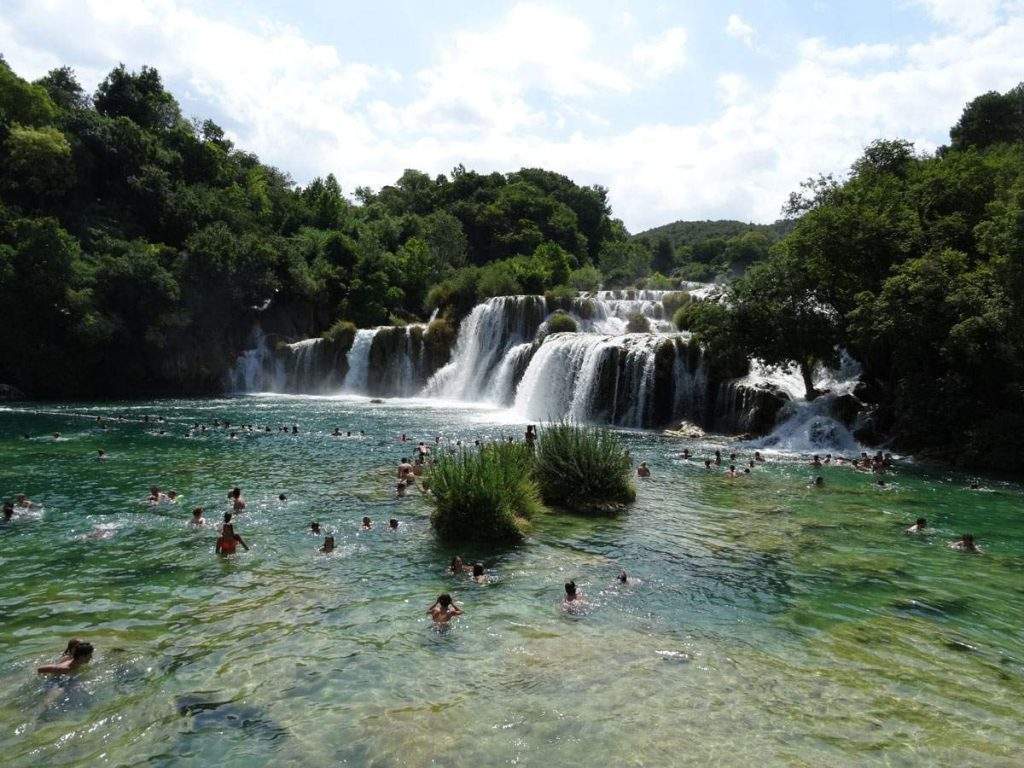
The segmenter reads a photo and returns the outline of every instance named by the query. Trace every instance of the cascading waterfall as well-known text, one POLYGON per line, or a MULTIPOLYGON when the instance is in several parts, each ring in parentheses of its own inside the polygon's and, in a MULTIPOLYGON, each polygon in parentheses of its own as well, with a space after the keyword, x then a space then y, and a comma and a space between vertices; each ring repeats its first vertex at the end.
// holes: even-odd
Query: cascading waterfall
POLYGON ((485 400, 488 395, 487 381, 512 348, 533 340, 548 313, 545 299, 539 295, 494 297, 476 306, 461 324, 451 361, 433 376, 423 391, 423 396, 475 401, 485 400))
POLYGON ((355 394, 362 394, 366 392, 369 367, 369 359, 370 351, 377 329, 358 329, 347 355, 348 371, 343 387, 343 392, 355 394))
MULTIPOLYGON (((831 415, 835 398, 851 393, 859 372, 849 359, 841 372, 818 371, 819 387, 830 389, 829 394, 807 402, 799 374, 753 364, 747 376, 725 381, 710 378, 702 353, 687 334, 675 331, 665 309, 666 291, 627 290, 584 293, 570 299, 527 295, 494 297, 479 304, 461 322, 454 345, 449 351, 444 330, 432 341, 433 324, 358 329, 348 349, 317 338, 273 346, 258 328, 253 333, 253 348, 240 355, 231 379, 234 390, 331 394, 336 392, 391 397, 422 396, 507 406, 528 420, 568 419, 639 428, 658 427, 684 420, 716 432, 769 435, 756 444, 788 450, 819 449, 824 445, 855 445, 848 428, 831 415), (576 322, 579 332, 549 334, 547 320, 554 311, 567 312, 576 322), (637 314, 648 320, 649 333, 625 333, 628 321, 637 314)), ((697 300, 715 300, 717 287, 688 283, 681 288, 697 300)))

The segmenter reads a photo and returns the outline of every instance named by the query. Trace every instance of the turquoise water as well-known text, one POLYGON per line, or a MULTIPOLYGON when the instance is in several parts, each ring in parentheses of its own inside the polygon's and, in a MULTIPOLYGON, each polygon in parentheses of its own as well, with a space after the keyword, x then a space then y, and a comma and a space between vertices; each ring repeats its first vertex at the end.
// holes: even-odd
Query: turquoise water
MULTIPOLYGON (((807 488, 813 470, 795 459, 778 459, 734 480, 673 457, 685 444, 653 433, 624 433, 634 458, 650 463, 654 477, 639 483, 637 504, 617 520, 543 516, 523 545, 507 549, 463 548, 466 560, 483 560, 491 580, 483 586, 446 575, 445 565, 456 551, 435 541, 423 497, 393 498, 394 465, 412 450, 396 440, 493 438, 523 432, 499 413, 416 403, 275 397, 20 407, 0 411, 0 496, 28 493, 44 510, 0 529, 0 751, 10 766, 274 766, 847 765, 1021 765, 1024 759, 1024 523, 1021 486, 989 478, 971 492, 965 476, 903 463, 882 490, 869 477, 838 466, 824 469, 825 488, 807 488), (242 486, 249 505, 236 527, 252 549, 227 559, 213 555, 214 529, 196 532, 185 526, 192 506, 204 505, 211 524, 221 518, 231 486, 242 486), (33 669, 57 656, 72 635, 96 644, 95 659, 70 681, 42 680, 33 669), (185 437, 187 425, 218 419, 273 426, 271 435, 185 437), (466 613, 445 633, 434 632, 424 611, 441 591, 450 591, 466 613), (583 615, 567 615, 558 608, 564 580, 578 582, 591 605, 583 615), (313 518, 337 535, 338 550, 326 557, 307 530, 313 518), (961 531, 974 531, 986 554, 972 557, 945 547, 961 531), (151 483, 183 494, 179 504, 150 509, 144 502, 151 483), (93 420, 72 414, 132 416, 101 433, 93 420), (935 530, 917 539, 900 532, 919 515, 935 530), (366 431, 365 437, 331 438, 333 427, 366 431), (620 587, 614 579, 623 567, 641 583, 620 587), (140 424, 142 414, 164 415, 166 424, 140 424), (397 534, 382 529, 389 516, 403 521, 397 534), (275 426, 295 423, 300 435, 280 435, 275 426), (378 522, 371 532, 358 530, 363 514, 378 522)), ((713 446, 688 442, 701 458, 713 446)))

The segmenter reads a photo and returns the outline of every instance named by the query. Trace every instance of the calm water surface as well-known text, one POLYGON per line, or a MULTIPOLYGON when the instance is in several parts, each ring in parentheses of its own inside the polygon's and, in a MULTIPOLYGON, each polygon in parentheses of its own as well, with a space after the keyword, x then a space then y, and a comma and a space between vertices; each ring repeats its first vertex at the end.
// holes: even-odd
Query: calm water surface
MULTIPOLYGON (((454 440, 522 433, 494 412, 423 404, 277 397, 219 400, 17 407, 0 411, 0 496, 26 493, 45 508, 0 530, 0 763, 12 766, 492 766, 746 766, 945 765, 1018 766, 1024 763, 1024 523, 1021 486, 988 478, 983 491, 968 491, 966 476, 903 464, 884 490, 850 469, 826 468, 824 489, 806 487, 813 470, 794 459, 778 460, 733 480, 673 457, 683 445, 654 434, 626 433, 631 453, 653 467, 630 512, 614 520, 543 516, 522 546, 505 549, 463 548, 463 557, 484 562, 492 579, 484 586, 444 574, 455 551, 436 542, 422 497, 393 498, 394 465, 407 453, 396 437, 454 440), (230 559, 213 555, 215 532, 188 529, 189 509, 203 504, 211 524, 220 518, 231 486, 242 486, 250 506, 235 526, 252 548, 230 559), (71 681, 44 680, 33 673, 77 634, 98 646, 93 661, 71 681), (186 426, 218 419, 273 426, 274 433, 231 440, 222 429, 187 439, 186 426), (444 634, 433 630, 424 610, 442 590, 451 592, 466 614, 444 634), (575 579, 592 605, 584 615, 570 616, 558 609, 564 580, 575 579), (105 434, 91 420, 73 414, 166 416, 166 425, 114 422, 105 434), (974 531, 986 553, 976 557, 951 551, 945 543, 963 531, 974 531), (144 502, 150 483, 182 493, 179 504, 150 509, 144 502), (307 527, 314 518, 336 535, 338 550, 325 557, 307 527), (933 532, 917 539, 900 532, 918 516, 927 516, 933 532), (365 437, 331 438, 333 427, 366 431, 365 437), (370 533, 358 530, 363 514, 378 522, 370 533), (299 425, 297 437, 275 432, 283 423, 299 425), (383 529, 388 516, 403 521, 397 534, 383 529), (616 585, 622 567, 640 583, 616 585)), ((702 458, 711 445, 689 444, 702 458)))

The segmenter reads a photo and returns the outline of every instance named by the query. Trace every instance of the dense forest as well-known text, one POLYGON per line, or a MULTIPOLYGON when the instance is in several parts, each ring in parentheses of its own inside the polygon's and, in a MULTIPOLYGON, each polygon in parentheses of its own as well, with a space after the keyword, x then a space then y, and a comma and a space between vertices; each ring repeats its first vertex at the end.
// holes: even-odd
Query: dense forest
POLYGON ((351 201, 331 174, 302 187, 231 143, 216 123, 186 120, 155 69, 115 68, 89 96, 68 68, 55 69, 33 84, 19 77, 0 58, 0 297, 9 309, 5 332, 0 339, 0 381, 35 397, 136 395, 216 392, 260 311, 263 324, 290 338, 317 335, 340 323, 363 327, 421 319, 438 308, 442 323, 454 324, 478 299, 499 294, 580 289, 668 280, 652 272, 652 252, 612 217, 604 188, 578 186, 562 175, 538 169, 484 175, 459 167, 435 178, 411 169, 380 191, 354 188, 351 201))
POLYGON ((987 93, 970 102, 950 134, 951 142, 933 154, 919 154, 906 140, 877 141, 869 146, 844 180, 824 176, 807 182, 788 202, 787 214, 796 221, 792 231, 775 245, 770 256, 731 284, 724 302, 692 304, 680 311, 678 324, 695 331, 723 370, 742 368, 750 355, 778 365, 797 360, 806 375, 817 362, 835 363, 840 349, 847 349, 865 368, 858 396, 873 406, 876 434, 892 436, 900 449, 933 454, 957 463, 1024 472, 1024 83, 1005 94, 987 93))
POLYGON ((679 222, 632 237, 610 211, 605 188, 579 186, 562 175, 539 169, 483 174, 460 167, 436 178, 412 169, 379 191, 356 187, 348 197, 331 174, 303 186, 234 145, 213 121, 187 120, 155 69, 113 69, 90 96, 69 68, 55 69, 34 83, 18 77, 0 57, 0 294, 8 314, 0 341, 0 381, 34 397, 108 397, 217 392, 256 320, 285 339, 350 332, 352 328, 422 320, 436 311, 435 337, 452 339, 459 319, 484 297, 513 293, 562 293, 624 286, 674 287, 680 279, 729 279, 723 301, 686 303, 676 315, 679 326, 696 334, 718 375, 741 373, 750 357, 803 370, 812 397, 811 371, 817 363, 835 363, 842 348, 864 365, 859 397, 871 409, 873 437, 902 449, 940 455, 955 462, 1024 471, 1024 84, 1005 94, 987 93, 968 104, 947 145, 927 155, 901 139, 873 142, 845 177, 810 179, 787 203, 782 221, 766 226, 729 222, 679 222))
POLYGON ((636 239, 645 242, 653 254, 654 268, 682 279, 701 282, 737 276, 752 264, 766 258, 772 245, 791 231, 793 224, 792 219, 782 219, 772 224, 746 223, 734 220, 678 221, 638 233, 636 239))

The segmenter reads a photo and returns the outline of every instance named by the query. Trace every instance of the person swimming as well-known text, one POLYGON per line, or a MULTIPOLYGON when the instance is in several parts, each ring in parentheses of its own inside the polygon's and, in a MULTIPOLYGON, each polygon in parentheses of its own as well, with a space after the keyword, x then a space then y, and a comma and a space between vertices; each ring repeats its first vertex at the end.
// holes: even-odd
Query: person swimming
POLYGON ((390 530, 394 531, 398 530, 400 524, 398 520, 394 518, 390 518, 388 524, 390 530))
POLYGON ((366 530, 371 530, 373 526, 372 520, 368 516, 364 516, 362 520, 362 524, 361 529, 365 531, 366 530))
POLYGON ((737 472, 735 465, 730 465, 729 470, 725 474, 730 477, 737 477, 737 472))
POLYGON ((166 493, 166 501, 170 503, 176 503, 179 495, 176 491, 171 490, 166 493))
POLYGON ((398 477, 400 480, 404 480, 413 475, 413 467, 408 458, 403 456, 398 466, 398 477))
POLYGON ((402 498, 406 496, 407 484, 405 480, 400 480, 396 485, 396 498, 402 498))
POLYGON ((712 460, 710 459, 705 459, 704 464, 705 469, 710 470, 711 468, 712 460))
POLYGON ((326 536, 323 545, 320 550, 321 553, 330 553, 334 551, 335 547, 335 540, 334 536, 326 536))
POLYGON ((225 522, 222 528, 220 536, 217 540, 215 550, 216 554, 223 555, 230 555, 235 553, 237 545, 240 544, 248 552, 248 547, 240 535, 234 532, 233 525, 229 523, 225 522))
POLYGON ((58 661, 53 664, 43 665, 37 668, 37 673, 58 675, 71 673, 83 665, 89 662, 94 651, 93 644, 74 638, 68 642, 66 649, 58 661))
POLYGON ((450 574, 455 575, 463 573, 466 569, 463 559, 458 555, 453 557, 448 569, 450 574))
POLYGON ((108 457, 106 451, 103 449, 99 449, 98 448, 97 455, 98 460, 106 460, 108 457))
POLYGON ((287 497, 284 493, 280 493, 278 497, 278 501, 281 502, 285 502, 287 501, 287 497))
POLYGON ((904 533, 912 535, 922 533, 925 531, 927 524, 926 518, 922 517, 918 517, 914 524, 905 529, 904 533))
POLYGON ((822 463, 820 458, 816 453, 811 462, 811 466, 815 468, 822 468, 822 463))
POLYGON ((474 563, 471 570, 473 581, 479 584, 484 583, 486 579, 485 571, 482 563, 474 563))
POLYGON ((715 450, 714 463, 720 466, 722 462, 721 451, 719 450, 715 450))
POLYGON ((650 470, 646 462, 642 462, 637 470, 637 477, 647 478, 651 476, 650 470))
POLYGON ((151 486, 149 496, 147 500, 149 504, 157 504, 161 503, 167 499, 166 494, 162 493, 158 486, 151 486))
POLYGON ((684 449, 682 456, 683 460, 689 460, 691 457, 691 453, 688 449, 684 449))
POLYGON ((982 550, 976 543, 973 534, 965 533, 957 540, 950 542, 948 546, 952 549, 966 553, 981 554, 982 550))
POLYGON ((446 624, 453 618, 457 616, 462 615, 463 611, 454 602, 448 593, 442 593, 435 602, 427 611, 431 617, 435 624, 446 624))
POLYGON ((189 522, 188 525, 192 527, 198 527, 206 525, 206 520, 204 516, 204 511, 203 507, 195 507, 192 512, 192 518, 189 522))
POLYGON ((3 503, 2 522, 9 523, 13 519, 14 513, 14 504, 8 500, 3 503))
POLYGON ((822 476, 818 475, 813 479, 812 484, 811 482, 812 487, 823 487, 824 483, 824 480, 822 476))
POLYGON ((341 437, 341 433, 339 428, 335 427, 331 435, 333 437, 341 437))
POLYGON ((564 586, 565 595, 563 601, 563 605, 567 607, 579 605, 583 602, 583 596, 582 594, 573 580, 565 583, 564 586))
POLYGON ((627 572, 623 569, 617 577, 618 582, 622 584, 627 584, 629 579, 627 572))
POLYGON ((762 456, 759 451, 755 451, 754 458, 755 461, 761 463, 759 462, 764 462, 765 460, 762 456))
POLYGON ((238 513, 244 511, 246 507, 246 503, 242 497, 242 492, 239 487, 235 487, 229 494, 229 499, 231 499, 233 512, 238 513))
POLYGON ((321 535, 321 527, 319 521, 314 521, 310 523, 310 530, 312 534, 321 535))

